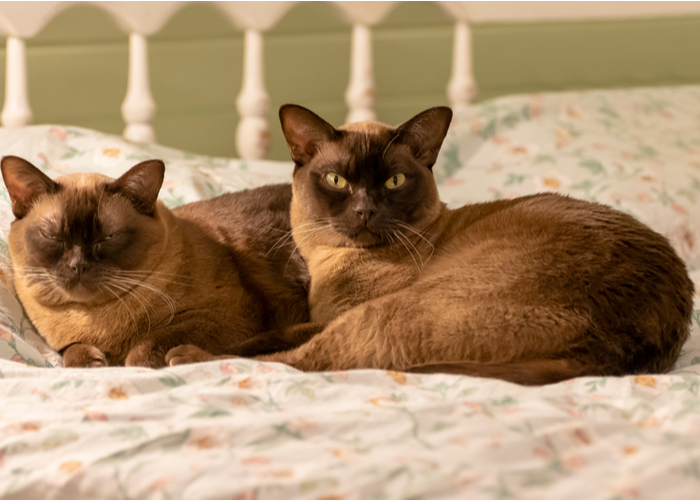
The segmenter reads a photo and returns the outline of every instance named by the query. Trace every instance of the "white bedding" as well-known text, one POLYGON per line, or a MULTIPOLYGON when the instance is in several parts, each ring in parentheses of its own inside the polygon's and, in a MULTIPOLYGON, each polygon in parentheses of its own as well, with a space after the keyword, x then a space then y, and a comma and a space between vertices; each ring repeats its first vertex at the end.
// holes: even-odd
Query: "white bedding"
MULTIPOLYGON (((1 498, 193 498, 278 499, 501 498, 700 499, 700 310, 695 307, 692 336, 672 374, 616 378, 584 378, 540 388, 526 388, 500 381, 443 375, 412 375, 374 370, 333 373, 302 373, 284 366, 239 359, 159 370, 116 368, 85 370, 55 368, 61 361, 33 331, 11 289, 7 268, 0 282, 0 492, 1 498)), ((700 285, 700 86, 520 96, 494 100, 471 109, 450 132, 435 170, 443 198, 453 206, 549 189, 610 204, 634 215, 668 237, 691 268, 695 283, 700 285)), ((0 129, 0 153, 24 156, 52 176, 70 172, 99 171, 116 177, 144 158, 164 158, 168 169, 161 198, 172 206, 228 191, 291 180, 291 164, 212 159, 154 146, 128 144, 120 138, 78 128, 40 126, 18 131, 0 129)), ((4 185, 0 190, 0 252, 7 254, 6 236, 12 218, 4 185)))

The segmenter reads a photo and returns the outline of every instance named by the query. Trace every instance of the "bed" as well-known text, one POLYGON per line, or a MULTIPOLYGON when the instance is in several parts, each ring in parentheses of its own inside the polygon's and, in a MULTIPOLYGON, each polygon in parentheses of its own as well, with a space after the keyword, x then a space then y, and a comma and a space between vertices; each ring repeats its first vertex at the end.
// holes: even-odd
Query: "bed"
MULTIPOLYGON (((576 379, 553 385, 528 388, 500 381, 447 375, 421 375, 373 370, 305 374, 280 364, 234 359, 154 370, 133 368, 63 369, 58 357, 34 331, 13 291, 6 236, 13 219, 5 186, 0 186, 0 252, 4 259, 0 283, 0 497, 11 499, 187 498, 280 499, 508 498, 691 499, 700 495, 700 298, 697 294, 691 336, 671 374, 576 379)), ((456 108, 456 116, 434 170, 442 198, 451 206, 552 190, 610 205, 633 215, 667 237, 685 261, 696 285, 700 287, 700 85, 514 95, 456 108)), ((143 159, 162 158, 168 167, 160 198, 171 207, 231 191, 291 180, 292 162, 207 157, 65 124, 0 128, 0 152, 26 158, 52 177, 72 172, 101 172, 116 177, 143 159)))

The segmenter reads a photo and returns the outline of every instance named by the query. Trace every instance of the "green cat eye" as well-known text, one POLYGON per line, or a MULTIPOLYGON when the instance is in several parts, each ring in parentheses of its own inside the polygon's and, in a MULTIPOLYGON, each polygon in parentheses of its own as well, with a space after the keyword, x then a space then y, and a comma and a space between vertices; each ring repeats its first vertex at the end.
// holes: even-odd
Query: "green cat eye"
POLYGON ((392 189, 398 188, 399 187, 404 184, 405 180, 405 175, 403 174, 397 174, 387 180, 385 184, 387 188, 392 189))
POLYGON ((339 189, 343 189, 347 185, 347 181, 341 176, 335 173, 328 173, 325 178, 328 184, 333 187, 339 189))

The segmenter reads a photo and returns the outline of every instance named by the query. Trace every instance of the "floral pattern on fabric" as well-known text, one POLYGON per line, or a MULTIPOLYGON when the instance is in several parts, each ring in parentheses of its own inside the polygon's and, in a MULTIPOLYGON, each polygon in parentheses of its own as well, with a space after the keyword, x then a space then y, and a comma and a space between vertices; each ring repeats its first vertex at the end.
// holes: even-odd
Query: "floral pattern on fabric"
MULTIPOLYGON (((79 369, 39 369, 60 365, 60 359, 35 332, 13 292, 6 236, 13 219, 5 186, 0 186, 0 255, 4 256, 0 281, 0 498, 95 499, 225 498, 240 500, 285 499, 507 499, 511 498, 692 499, 700 493, 700 309, 695 309, 691 336, 672 374, 578 379, 544 387, 528 388, 493 380, 443 375, 416 375, 376 370, 304 374, 283 365, 238 359, 156 370, 129 368, 79 369)), ((693 271, 694 282, 700 285, 700 86, 519 96, 492 100, 458 115, 434 169, 443 199, 453 206, 552 190, 608 204, 630 213, 668 237, 693 271)), ((172 207, 231 191, 291 180, 290 162, 252 162, 203 157, 153 145, 131 144, 120 138, 74 127, 39 126, 18 130, 0 129, 1 153, 23 156, 52 177, 74 172, 99 172, 116 178, 139 161, 161 157, 168 167, 160 199, 172 207)))

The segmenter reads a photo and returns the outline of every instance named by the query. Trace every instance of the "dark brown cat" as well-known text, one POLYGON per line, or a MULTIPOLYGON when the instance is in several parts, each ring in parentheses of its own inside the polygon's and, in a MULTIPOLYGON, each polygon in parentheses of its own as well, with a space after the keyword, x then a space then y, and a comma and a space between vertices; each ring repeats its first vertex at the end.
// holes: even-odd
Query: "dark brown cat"
MULTIPOLYGON (((347 125, 337 130, 309 110, 288 104, 280 109, 282 127, 295 163, 291 216, 294 237, 312 275, 309 296, 311 320, 329 325, 301 348, 260 358, 287 363, 302 370, 337 370, 369 367, 427 372, 440 371, 495 377, 522 383, 540 384, 582 375, 613 375, 669 371, 689 334, 693 288, 684 265, 666 239, 629 216, 608 207, 553 194, 544 194, 450 209, 440 202, 431 170, 453 115, 448 108, 431 108, 397 128, 371 122, 347 125)), ((166 356, 171 364, 211 358, 194 347, 180 346, 166 356)))
POLYGON ((138 164, 117 180, 96 174, 73 174, 52 180, 22 158, 8 156, 2 159, 2 172, 17 220, 12 223, 9 238, 16 290, 32 322, 53 349, 64 350, 64 366, 136 365, 154 367, 165 366, 164 355, 171 347, 188 342, 219 353, 252 354, 290 348, 301 343, 295 336, 302 330, 286 328, 308 320, 307 298, 308 274, 302 258, 292 254, 293 243, 281 244, 274 253, 268 251, 289 229, 290 185, 279 185, 231 194, 169 210, 156 199, 163 180, 164 164, 156 159, 138 164), (272 329, 287 335, 278 339, 261 333, 272 329))

